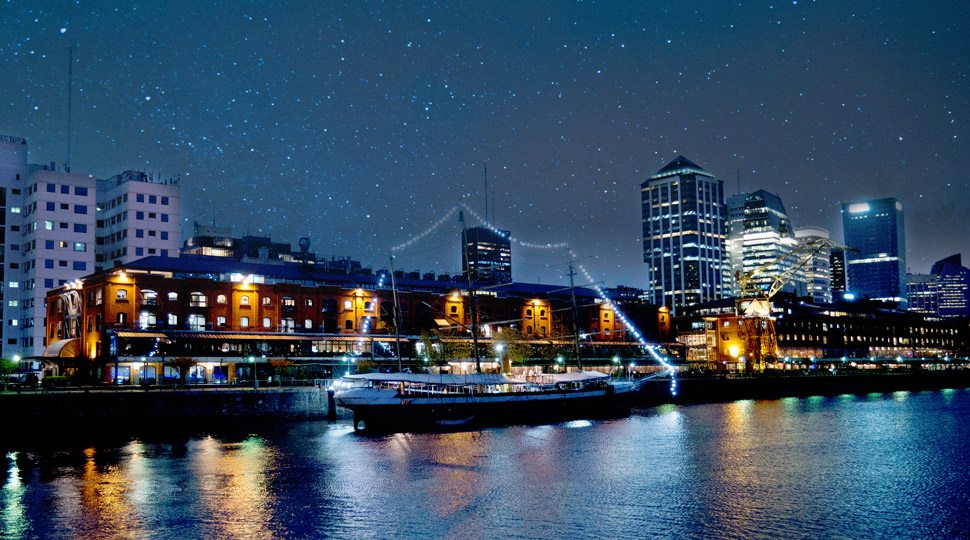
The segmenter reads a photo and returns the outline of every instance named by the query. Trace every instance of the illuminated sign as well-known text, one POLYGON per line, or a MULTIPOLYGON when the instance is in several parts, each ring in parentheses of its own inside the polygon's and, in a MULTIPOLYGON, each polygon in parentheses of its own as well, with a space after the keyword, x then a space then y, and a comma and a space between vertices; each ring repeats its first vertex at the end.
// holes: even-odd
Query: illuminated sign
POLYGON ((857 203, 853 204, 849 204, 848 209, 849 213, 864 213, 869 211, 870 207, 868 203, 857 203))

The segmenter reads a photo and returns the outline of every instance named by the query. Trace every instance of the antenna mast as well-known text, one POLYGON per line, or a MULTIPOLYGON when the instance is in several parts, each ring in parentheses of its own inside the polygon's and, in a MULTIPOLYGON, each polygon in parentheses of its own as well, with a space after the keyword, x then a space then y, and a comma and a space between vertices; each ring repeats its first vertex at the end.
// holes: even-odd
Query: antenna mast
MULTIPOLYGON (((393 255, 389 254, 393 304, 393 323, 395 334, 396 349, 398 360, 398 373, 403 372, 399 325, 400 315, 401 314, 398 295, 396 287, 396 283, 395 272, 393 262, 393 255)), ((372 351, 373 353, 373 344, 372 351)))
POLYGON ((468 290, 470 301, 471 328, 476 369, 476 373, 482 373, 481 366, 478 343, 478 320, 477 297, 473 285, 471 261, 468 256, 468 244, 464 217, 463 216, 463 211, 459 211, 459 217, 462 228, 462 246, 465 262, 465 266, 464 270, 467 276, 468 290))
POLYGON ((579 370, 582 371, 582 362, 580 345, 579 340, 578 308, 575 293, 574 277, 575 273, 572 260, 570 260, 569 267, 569 273, 571 300, 572 305, 573 323, 574 347, 574 352, 579 370))
POLYGON ((68 78, 68 87, 67 106, 68 110, 67 127, 67 153, 66 162, 64 166, 66 172, 70 172, 71 160, 72 123, 72 113, 73 109, 72 105, 73 85, 73 70, 74 46, 69 46, 69 53, 68 78))
POLYGON ((486 159, 483 164, 484 183, 485 201, 485 212, 484 216, 486 221, 489 221, 488 188, 487 161, 486 159))

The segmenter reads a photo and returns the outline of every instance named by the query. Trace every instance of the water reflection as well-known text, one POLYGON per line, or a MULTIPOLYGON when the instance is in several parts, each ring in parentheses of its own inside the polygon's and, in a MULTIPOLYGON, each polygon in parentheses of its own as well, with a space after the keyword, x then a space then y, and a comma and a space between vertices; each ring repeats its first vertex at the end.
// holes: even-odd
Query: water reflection
POLYGON ((63 447, 7 450, 1 502, 3 537, 263 538, 278 537, 405 538, 561 537, 958 537, 970 533, 970 518, 961 510, 970 504, 970 471, 964 447, 969 437, 970 391, 945 391, 756 401, 647 409, 625 419, 568 422, 558 425, 497 428, 477 432, 406 434, 370 437, 356 433, 346 424, 304 423, 255 433, 160 437, 156 440, 106 441, 79 448, 63 447))

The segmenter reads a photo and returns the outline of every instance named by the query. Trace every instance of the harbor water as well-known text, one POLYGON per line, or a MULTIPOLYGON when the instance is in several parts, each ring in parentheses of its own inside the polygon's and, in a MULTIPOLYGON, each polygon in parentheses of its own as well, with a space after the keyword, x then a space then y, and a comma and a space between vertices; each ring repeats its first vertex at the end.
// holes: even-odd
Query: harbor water
POLYGON ((637 410, 626 419, 582 420, 542 426, 515 425, 471 432, 421 433, 369 436, 353 432, 349 422, 304 421, 246 430, 139 434, 0 444, 3 467, 0 494, 0 538, 865 538, 957 538, 970 536, 970 389, 938 391, 883 393, 660 407, 637 410))

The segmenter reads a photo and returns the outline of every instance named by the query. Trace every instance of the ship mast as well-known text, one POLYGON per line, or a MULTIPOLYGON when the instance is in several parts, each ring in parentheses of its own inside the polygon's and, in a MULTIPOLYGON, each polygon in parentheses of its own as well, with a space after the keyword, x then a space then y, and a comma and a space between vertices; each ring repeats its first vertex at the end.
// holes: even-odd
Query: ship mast
POLYGON ((473 344, 473 352, 475 359, 476 373, 482 373, 481 366, 478 343, 478 320, 477 297, 473 286, 472 269, 471 261, 468 255, 468 242, 463 211, 459 211, 459 218, 462 229, 462 244, 464 264, 465 268, 463 269, 467 278, 467 284, 470 301, 471 328, 473 344))
POLYGON ((400 337, 400 307, 396 284, 395 272, 393 262, 393 255, 389 255, 393 304, 393 323, 395 334, 396 351, 398 359, 398 373, 403 372, 402 361, 402 357, 400 337))

